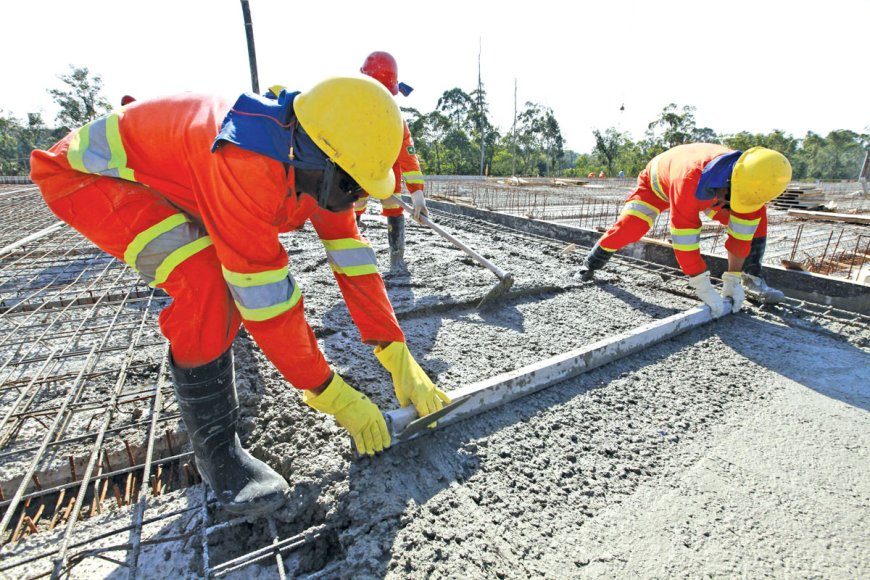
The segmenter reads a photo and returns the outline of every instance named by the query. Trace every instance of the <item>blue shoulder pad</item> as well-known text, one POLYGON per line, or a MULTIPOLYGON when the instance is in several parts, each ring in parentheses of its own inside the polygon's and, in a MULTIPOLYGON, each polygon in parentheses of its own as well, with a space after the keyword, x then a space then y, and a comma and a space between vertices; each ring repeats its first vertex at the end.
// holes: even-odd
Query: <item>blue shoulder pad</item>
POLYGON ((298 92, 289 92, 282 90, 277 99, 264 97, 251 93, 245 93, 240 96, 223 121, 220 131, 211 147, 213 153, 224 143, 231 143, 241 148, 255 152, 277 160, 283 163, 288 163, 293 137, 292 127, 294 123, 293 101, 298 92))

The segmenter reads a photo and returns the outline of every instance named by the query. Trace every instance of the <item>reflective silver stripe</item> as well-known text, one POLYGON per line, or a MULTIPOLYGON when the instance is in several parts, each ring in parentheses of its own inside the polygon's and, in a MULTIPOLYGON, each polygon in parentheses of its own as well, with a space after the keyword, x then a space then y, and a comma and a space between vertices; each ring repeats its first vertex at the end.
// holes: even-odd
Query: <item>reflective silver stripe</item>
POLYGON ((199 239, 208 237, 204 230, 192 222, 184 222, 158 236, 145 245, 135 258, 134 268, 143 276, 149 284, 155 280, 157 270, 168 256, 177 250, 199 239))
POLYGON ((371 247, 361 248, 338 250, 328 251, 328 256, 329 262, 337 266, 340 270, 344 270, 348 268, 369 265, 377 265, 376 255, 372 248, 371 247))
POLYGON ((657 167, 659 162, 659 156, 655 157, 650 164, 650 184, 653 191, 658 196, 664 201, 669 201, 662 187, 658 177, 658 171, 657 167))
POLYGON ((759 220, 749 221, 745 220, 741 220, 732 216, 729 221, 728 228, 728 233, 737 239, 748 241, 753 238, 758 226, 759 220))
POLYGON ((675 250, 688 251, 698 250, 700 246, 701 230, 699 229, 681 229, 671 228, 671 243, 675 250))
POLYGON ((106 118, 104 117, 91 123, 89 127, 89 141, 87 150, 83 154, 82 161, 87 171, 90 173, 119 177, 119 173, 118 169, 109 169, 109 163, 112 157, 112 153, 108 141, 106 131, 106 118))
POLYGON ((296 283, 292 276, 288 274, 286 278, 273 283, 257 286, 238 286, 228 283, 228 287, 236 302, 241 306, 247 309, 258 309, 271 307, 286 301, 290 300, 294 293, 296 287, 296 283))
POLYGON ((648 216, 654 221, 659 215, 660 211, 646 203, 632 201, 626 203, 623 209, 624 212, 631 211, 636 211, 644 214, 648 216))
POLYGON ((334 271, 350 276, 363 275, 377 272, 377 258, 372 248, 364 242, 351 238, 336 240, 322 240, 327 253, 328 260, 334 271))

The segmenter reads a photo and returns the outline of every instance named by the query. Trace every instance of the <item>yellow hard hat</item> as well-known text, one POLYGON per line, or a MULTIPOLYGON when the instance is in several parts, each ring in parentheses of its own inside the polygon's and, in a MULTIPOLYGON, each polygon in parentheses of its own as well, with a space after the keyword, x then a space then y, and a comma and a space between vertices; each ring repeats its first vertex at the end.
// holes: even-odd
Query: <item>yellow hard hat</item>
POLYGON ((294 102, 296 116, 306 132, 323 152, 353 178, 368 194, 384 200, 394 193, 395 178, 392 168, 398 157, 403 137, 403 122, 399 109, 390 93, 378 82, 367 77, 337 77, 324 80, 311 89, 296 96, 294 102))
POLYGON ((777 197, 784 191, 791 179, 792 171, 791 166, 787 158, 779 152, 762 147, 753 147, 744 152, 736 162, 732 172, 730 205, 733 210, 739 213, 751 213, 757 211, 767 202, 777 197))

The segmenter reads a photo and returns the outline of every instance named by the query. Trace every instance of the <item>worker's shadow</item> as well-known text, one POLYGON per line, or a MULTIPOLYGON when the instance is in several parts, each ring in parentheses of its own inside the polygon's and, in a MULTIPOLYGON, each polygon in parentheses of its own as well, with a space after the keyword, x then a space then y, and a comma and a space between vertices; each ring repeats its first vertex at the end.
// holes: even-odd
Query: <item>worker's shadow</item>
POLYGON ((811 335, 813 340, 797 339, 787 336, 793 329, 752 317, 746 313, 739 313, 716 323, 725 327, 718 334, 727 345, 746 358, 758 364, 821 394, 870 412, 870 354, 839 339, 822 335, 811 335))
POLYGON ((645 313, 655 318, 663 318, 675 314, 681 310, 671 307, 665 307, 655 303, 644 300, 642 296, 637 293, 622 289, 615 283, 601 283, 597 285, 601 290, 610 294, 630 307, 645 313))

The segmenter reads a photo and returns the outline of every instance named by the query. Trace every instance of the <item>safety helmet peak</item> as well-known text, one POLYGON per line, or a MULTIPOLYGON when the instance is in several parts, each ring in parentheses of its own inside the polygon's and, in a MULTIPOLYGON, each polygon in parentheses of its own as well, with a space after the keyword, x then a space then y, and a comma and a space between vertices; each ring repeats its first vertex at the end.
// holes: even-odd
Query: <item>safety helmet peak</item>
POLYGON ((390 53, 383 51, 375 51, 368 55, 365 60, 360 72, 377 80, 393 95, 397 95, 399 91, 398 76, 398 68, 396 60, 390 53))
POLYGON ((369 194, 380 199, 387 199, 395 190, 395 178, 392 168, 398 157, 403 137, 403 123, 400 111, 394 100, 382 85, 366 77, 334 77, 322 81, 309 90, 296 95, 293 105, 298 121, 309 136, 322 151, 358 183, 369 194))
POLYGON ((751 213, 760 209, 764 204, 780 195, 787 187, 792 175, 792 168, 787 158, 780 152, 762 147, 752 147, 744 152, 736 162, 732 171, 731 182, 731 208, 738 213, 751 213))

